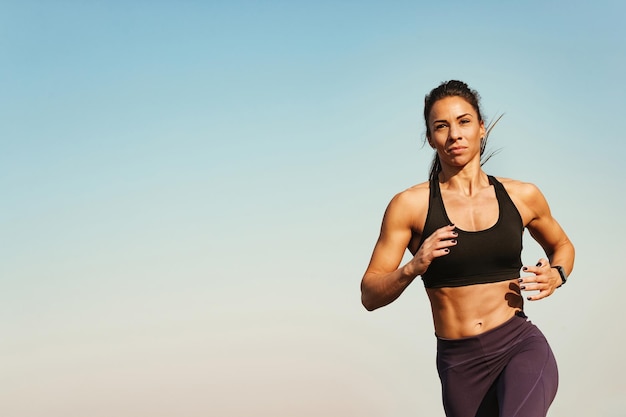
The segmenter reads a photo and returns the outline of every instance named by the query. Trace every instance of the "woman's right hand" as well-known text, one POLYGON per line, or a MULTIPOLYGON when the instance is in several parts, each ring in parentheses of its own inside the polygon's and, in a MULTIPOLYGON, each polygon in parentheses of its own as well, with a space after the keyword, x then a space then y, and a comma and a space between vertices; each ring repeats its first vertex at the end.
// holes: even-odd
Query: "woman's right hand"
POLYGON ((424 274, 433 260, 433 259, 447 255, 450 251, 450 247, 456 245, 458 234, 455 230, 455 225, 448 225, 438 229, 425 239, 412 259, 405 266, 411 268, 412 275, 416 276, 424 274))

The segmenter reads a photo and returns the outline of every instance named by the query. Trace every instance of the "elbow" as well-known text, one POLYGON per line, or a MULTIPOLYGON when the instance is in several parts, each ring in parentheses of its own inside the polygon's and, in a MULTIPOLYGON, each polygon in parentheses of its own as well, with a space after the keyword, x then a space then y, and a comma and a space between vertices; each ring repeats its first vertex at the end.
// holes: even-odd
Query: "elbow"
POLYGON ((379 303, 378 303, 376 299, 372 297, 372 294, 366 290, 367 289, 362 288, 361 297, 361 302, 364 308, 368 311, 373 311, 383 306, 379 303))
POLYGON ((361 299, 362 304, 364 308, 368 311, 373 311, 379 307, 375 305, 374 304, 367 300, 365 296, 362 296, 361 299))
POLYGON ((385 300, 388 298, 383 294, 381 294, 380 288, 376 285, 375 281, 373 282, 366 275, 361 282, 361 303, 366 310, 371 312, 388 304, 390 302, 385 300))
POLYGON ((372 301, 371 293, 368 289, 365 280, 365 276, 361 282, 361 303, 366 310, 368 311, 372 311, 376 309, 376 307, 372 301))

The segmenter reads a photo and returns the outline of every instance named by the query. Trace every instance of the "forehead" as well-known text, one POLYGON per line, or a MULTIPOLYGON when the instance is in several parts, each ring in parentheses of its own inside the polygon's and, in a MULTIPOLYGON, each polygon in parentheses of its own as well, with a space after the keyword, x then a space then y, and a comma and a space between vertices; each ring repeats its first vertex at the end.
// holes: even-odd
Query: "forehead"
POLYGON ((429 118, 432 122, 434 120, 454 118, 461 115, 468 114, 475 116, 477 116, 476 112, 472 105, 462 97, 454 96, 446 97, 436 101, 431 109, 429 118))

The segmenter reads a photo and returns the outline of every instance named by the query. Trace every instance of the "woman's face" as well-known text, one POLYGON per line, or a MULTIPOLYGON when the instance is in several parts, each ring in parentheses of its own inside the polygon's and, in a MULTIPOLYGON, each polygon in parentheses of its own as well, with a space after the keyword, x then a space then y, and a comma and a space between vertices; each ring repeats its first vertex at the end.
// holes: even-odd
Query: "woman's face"
POLYGON ((485 133, 484 123, 479 119, 476 111, 464 98, 453 96, 441 99, 435 102, 430 112, 429 123, 430 134, 428 138, 429 144, 438 152, 441 163, 456 166, 464 166, 475 158, 480 159, 480 151, 481 139, 485 133))

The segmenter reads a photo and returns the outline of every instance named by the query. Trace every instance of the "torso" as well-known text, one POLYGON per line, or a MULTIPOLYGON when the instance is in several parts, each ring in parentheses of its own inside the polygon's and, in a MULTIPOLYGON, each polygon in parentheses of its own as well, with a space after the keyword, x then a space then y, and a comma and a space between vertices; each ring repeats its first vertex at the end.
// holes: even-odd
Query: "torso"
MULTIPOLYGON (((494 328, 505 322, 523 308, 523 300, 517 279, 456 287, 430 288, 426 290, 430 300, 435 332, 438 337, 453 339, 476 335, 494 328)), ((486 183, 470 195, 464 195, 457 191, 451 192, 442 184, 441 193, 448 217, 458 228, 467 231, 479 231, 489 229, 498 221, 499 209, 493 186, 486 183)), ((413 219, 415 227, 414 235, 409 244, 409 250, 414 253, 417 251, 425 222, 428 205, 428 182, 415 187, 415 197, 420 208, 419 215, 413 219)), ((520 183, 500 179, 522 218, 523 227, 528 224, 530 215, 524 207, 520 199, 516 197, 516 188, 520 183)))
POLYGON ((472 285, 462 287, 434 288, 426 289, 431 305, 435 334, 439 337, 450 339, 456 339, 476 335, 492 329, 505 322, 523 309, 523 299, 520 294, 519 284, 515 280, 492 283, 472 285))

